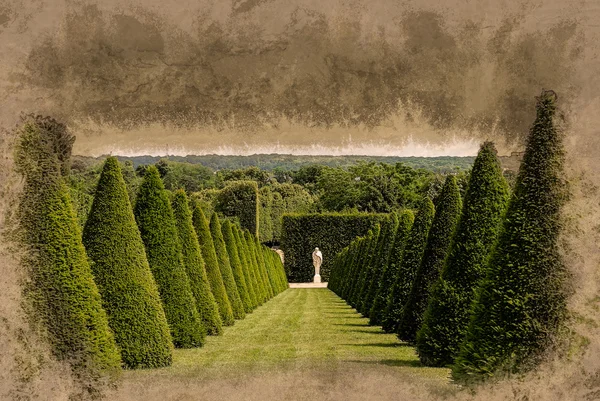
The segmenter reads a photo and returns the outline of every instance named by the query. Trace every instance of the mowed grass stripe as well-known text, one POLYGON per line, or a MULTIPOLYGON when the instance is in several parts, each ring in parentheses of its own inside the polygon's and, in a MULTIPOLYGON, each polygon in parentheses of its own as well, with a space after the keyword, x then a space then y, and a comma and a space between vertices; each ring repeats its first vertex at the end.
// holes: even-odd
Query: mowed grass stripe
MULTIPOLYGON (((173 367, 158 370, 160 374, 209 376, 226 373, 243 373, 256 370, 265 371, 286 367, 307 367, 331 364, 337 366, 344 363, 363 363, 396 367, 404 372, 441 378, 447 377, 449 369, 422 368, 413 348, 399 342, 395 334, 386 334, 378 327, 368 326, 368 319, 362 317, 329 289, 288 289, 263 305, 231 327, 226 327, 223 337, 207 337, 205 347, 175 351, 173 367)), ((151 374, 155 371, 131 372, 129 374, 151 374)))

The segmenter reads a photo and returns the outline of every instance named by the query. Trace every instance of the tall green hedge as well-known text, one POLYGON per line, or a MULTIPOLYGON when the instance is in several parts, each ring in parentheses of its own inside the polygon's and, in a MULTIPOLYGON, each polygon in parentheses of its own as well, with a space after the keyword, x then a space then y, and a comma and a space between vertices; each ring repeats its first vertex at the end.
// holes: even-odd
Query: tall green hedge
POLYGON ((83 233, 83 243, 90 259, 95 281, 102 297, 102 303, 108 314, 109 323, 121 352, 122 362, 129 368, 149 368, 169 366, 172 362, 173 344, 157 285, 150 270, 143 243, 134 217, 127 190, 118 161, 115 157, 109 157, 106 161, 95 192, 95 196, 83 233))
POLYGON ((179 190, 175 192, 172 204, 175 219, 182 248, 182 255, 185 268, 190 281, 192 292, 196 301, 196 305, 202 321, 206 330, 208 335, 218 335, 222 334, 222 321, 219 312, 218 306, 211 290, 206 271, 206 267, 201 252, 197 234, 193 227, 192 212, 189 207, 188 198, 184 190, 179 190))
POLYGON ((58 359, 69 362, 76 377, 83 378, 85 391, 95 392, 97 380, 107 373, 112 377, 118 373, 121 362, 119 351, 109 324, 106 312, 103 308, 100 294, 94 280, 81 237, 81 233, 62 173, 65 161, 56 153, 56 142, 51 130, 45 124, 53 125, 54 120, 42 120, 38 119, 25 120, 18 131, 19 137, 15 153, 15 160, 18 172, 24 177, 23 191, 19 207, 19 218, 23 232, 24 246, 33 250, 22 260, 28 272, 27 297, 32 301, 37 320, 41 321, 47 329, 48 337, 54 354, 58 359))
POLYGON ((365 289, 367 278, 372 269, 371 266, 376 257, 376 251, 381 231, 381 224, 377 223, 373 229, 371 236, 368 236, 368 246, 364 256, 364 258, 359 267, 361 273, 356 276, 357 282, 352 295, 349 299, 351 306, 358 310, 361 304, 363 295, 365 289))
POLYGON ((259 219, 259 238, 261 242, 271 241, 273 238, 273 230, 272 209, 274 198, 270 186, 264 186, 259 189, 259 213, 258 211, 259 219))
POLYGON ((267 299, 271 299, 274 294, 269 278, 266 264, 263 251, 264 248, 262 244, 260 244, 258 237, 254 237, 253 239, 255 243, 255 248, 257 253, 257 257, 259 265, 259 271, 262 278, 262 282, 264 283, 265 293, 267 299))
POLYGON ((234 324, 234 318, 232 309, 220 269, 215 247, 208 222, 200 206, 196 205, 193 211, 193 224, 197 234, 201 251, 205 264, 208 280, 214 297, 217 303, 222 321, 224 325, 229 326, 234 324))
POLYGON ((257 183, 254 181, 232 181, 227 183, 227 186, 220 191, 216 198, 215 211, 229 217, 238 217, 242 228, 248 229, 253 235, 259 236, 259 204, 260 200, 257 183))
POLYGON ((416 273, 419 267, 427 241, 427 237, 435 214, 434 206, 432 202, 429 198, 425 198, 422 202, 417 213, 400 260, 398 263, 397 279, 389 295, 382 322, 382 326, 383 330, 389 333, 396 332, 401 316, 402 308, 406 302, 416 273))
POLYGON ((245 242, 247 247, 251 262, 251 268, 250 272, 253 277, 253 281, 256 285, 257 290, 256 292, 257 296, 258 304, 261 305, 267 300, 266 290, 259 267, 259 262, 254 240, 255 236, 250 233, 249 231, 245 230, 244 232, 245 242))
POLYGON ((373 266, 373 271, 369 281, 365 296, 363 300, 361 312, 365 317, 370 317, 370 312, 372 308, 375 297, 380 288, 381 280, 388 263, 390 251, 393 245, 396 232, 399 223, 397 213, 391 213, 390 217, 383 225, 384 230, 380 238, 377 251, 377 258, 373 266))
POLYGON ((462 212, 443 271, 431 294, 429 304, 423 320, 423 324, 417 335, 417 350, 419 357, 424 364, 431 366, 443 366, 452 363, 457 353, 469 322, 469 312, 475 290, 480 282, 485 276, 487 259, 497 234, 508 199, 509 191, 493 143, 487 141, 482 146, 472 168, 465 196, 462 212))
POLYGON ((399 213, 397 228, 393 238, 393 242, 390 251, 387 264, 381 277, 379 287, 373 301, 373 305, 370 312, 370 325, 381 325, 388 299, 392 289, 398 278, 398 273, 403 251, 409 234, 414 221, 414 215, 412 211, 408 210, 404 210, 399 213))
POLYGON ((258 303, 256 293, 256 284, 253 280, 251 273, 252 264, 251 266, 250 256, 241 231, 236 225, 232 225, 232 231, 237 245, 238 253, 240 259, 248 296, 250 308, 252 310, 258 306, 258 303))
POLYGON ((356 237, 363 236, 377 223, 383 220, 386 214, 341 214, 330 213, 326 214, 288 214, 283 216, 283 223, 281 247, 285 254, 285 267, 290 282, 312 282, 314 275, 314 269, 311 255, 315 247, 319 247, 323 254, 323 260, 320 273, 323 281, 327 281, 329 277, 330 266, 334 257, 356 237))
POLYGON ((230 221, 225 220, 222 226, 222 230, 223 238, 225 242, 232 270, 239 294, 246 313, 252 312, 253 308, 248 291, 246 280, 243 270, 244 268, 240 259, 239 246, 233 232, 233 226, 230 221))
POLYGON ((241 299, 235 280, 230 262, 226 245, 223 238, 220 221, 216 213, 212 215, 210 222, 210 230, 218 260, 219 266, 229 301, 231 305, 233 314, 235 319, 243 319, 245 316, 244 306, 241 299))
POLYGON ((143 181, 139 188, 134 210, 135 217, 144 243, 149 264, 159 289, 167 319, 170 327, 174 345, 182 348, 197 347, 203 344, 206 331, 200 318, 187 274, 184 266, 180 242, 169 198, 164 188, 158 171, 155 166, 150 166, 146 171, 143 181))
POLYGON ((427 243, 420 266, 415 275, 406 303, 403 307, 402 314, 398 327, 398 337, 404 341, 413 342, 416 338, 417 332, 423 320, 423 315, 426 310, 432 285, 438 280, 446 258, 461 210, 461 201, 459 189, 454 176, 447 176, 444 186, 438 197, 436 212, 429 233, 427 243))
POLYGON ((556 96, 553 91, 545 91, 537 99, 537 115, 530 132, 513 194, 509 202, 504 222, 489 261, 487 274, 479 289, 465 340, 462 345, 453 369, 453 376, 460 380, 478 380, 494 375, 498 369, 505 371, 524 371, 536 366, 547 347, 553 343, 562 326, 566 313, 567 287, 569 276, 559 250, 559 238, 562 226, 561 213, 567 194, 563 173, 564 158, 563 133, 555 126, 556 96))

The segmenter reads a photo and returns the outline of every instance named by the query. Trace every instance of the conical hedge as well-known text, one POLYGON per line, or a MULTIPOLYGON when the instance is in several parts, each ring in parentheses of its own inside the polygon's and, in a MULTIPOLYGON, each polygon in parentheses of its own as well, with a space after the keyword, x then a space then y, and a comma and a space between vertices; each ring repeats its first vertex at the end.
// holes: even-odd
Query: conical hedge
POLYGON ((567 293, 568 273, 560 254, 558 245, 561 227, 561 211, 567 195, 563 173, 564 154, 562 133, 555 127, 556 95, 551 91, 545 91, 537 100, 537 115, 529 135, 524 156, 517 178, 514 191, 508 205, 505 219, 489 261, 487 274, 479 289, 466 336, 453 369, 454 378, 465 381, 482 379, 495 374, 499 368, 504 371, 524 371, 536 366, 546 347, 552 344, 565 319, 567 293))
POLYGON ((372 230, 372 235, 368 237, 367 251, 365 253, 364 258, 359 267, 360 271, 356 285, 354 289, 352 298, 350 299, 351 305, 358 311, 362 303, 363 297, 368 280, 367 279, 370 275, 372 271, 372 265, 376 258, 376 251, 381 231, 381 226, 378 222, 372 230))
POLYGON ((233 273, 229 258, 228 252, 223 238, 221 226, 219 219, 215 212, 210 219, 210 229, 221 272, 227 295, 231 305, 234 319, 243 319, 245 316, 244 306, 241 299, 233 273))
POLYGON ((254 240, 258 263, 260 276, 264 285, 265 291, 266 301, 272 298, 274 294, 268 274, 266 263, 264 258, 263 247, 259 241, 258 237, 254 236, 253 239, 254 240))
POLYGON ((387 265, 383 272, 377 293, 374 299, 372 308, 370 312, 370 325, 381 325, 389 297, 393 287, 398 278, 398 272, 404 248, 414 220, 414 215, 412 211, 408 210, 404 210, 399 213, 397 229, 393 237, 392 245, 389 256, 387 265))
POLYGON ((439 195, 436 212, 429 233, 427 243, 420 266, 415 275, 406 303, 403 307, 402 314, 398 327, 398 335, 401 340, 412 342, 416 339, 416 334, 422 323, 424 313, 427 306, 432 285, 438 280, 445 261, 458 220, 460 216, 461 206, 460 194, 455 177, 451 175, 447 177, 443 188, 439 195))
POLYGON ((233 226, 229 220, 226 220, 221 227, 224 241, 227 249, 232 270, 237 287, 245 312, 249 314, 253 310, 249 295, 245 278, 243 271, 243 268, 236 239, 233 233, 233 226))
POLYGON ((219 312, 218 306, 211 290, 206 271, 204 260, 203 260, 197 235, 194 229, 192 219, 192 213, 189 207, 188 198, 184 190, 177 190, 174 195, 172 206, 180 242, 182 246, 182 250, 183 262, 190 281, 190 285, 196 302, 197 309, 206 331, 210 335, 218 335, 222 334, 222 321, 219 312))
POLYGON ((361 313, 366 317, 370 317, 370 312, 372 308, 375 296, 380 287, 382 277, 389 261, 389 256, 391 248, 394 242, 394 237, 399 223, 397 213, 391 213, 389 218, 385 220, 383 226, 384 230, 380 238, 377 251, 377 258, 374 263, 374 267, 367 290, 365 298, 363 300, 361 313))
POLYGON ((256 290, 258 304, 261 305, 267 300, 265 287, 260 272, 258 264, 257 252, 256 252, 254 240, 253 241, 254 236, 248 231, 244 229, 244 237, 250 258, 251 264, 252 264, 250 272, 253 277, 253 281, 256 285, 257 291, 256 290))
POLYGON ((247 247, 246 247, 242 231, 236 226, 232 226, 233 235, 235 239, 242 268, 242 271, 246 285, 250 308, 252 310, 258 306, 256 295, 255 284, 252 279, 251 272, 250 274, 251 264, 247 247))
POLYGON ((139 188, 134 210, 134 214, 144 243, 150 268, 157 283, 175 347, 184 348, 197 347, 203 344, 206 333, 196 307, 195 301, 187 274, 183 262, 179 237, 168 196, 164 189, 159 173, 155 166, 150 166, 146 171, 143 181, 139 188))
POLYGON ((95 383, 106 373, 112 376, 118 373, 121 363, 120 355, 96 286, 81 238, 81 233, 70 198, 68 189, 61 174, 62 164, 55 151, 55 144, 51 134, 39 120, 28 120, 18 131, 19 136, 15 156, 17 170, 24 177, 23 192, 20 202, 18 215, 23 233, 24 246, 34 250, 24 257, 23 262, 27 268, 28 278, 26 293, 35 308, 35 317, 45 326, 53 353, 58 359, 69 362, 76 377, 85 379, 85 391, 93 392, 96 388, 95 383))
POLYGON ((109 157, 106 161, 95 192, 95 196, 83 233, 83 240, 88 256, 92 262, 92 271, 102 297, 102 303, 108 315, 109 323, 121 352, 122 362, 129 368, 149 368, 169 366, 172 362, 173 344, 157 285, 150 270, 143 243, 132 210, 126 185, 118 162, 115 157, 109 157))
POLYGON ((211 290, 218 306, 223 325, 229 326, 234 324, 234 318, 232 309, 223 280, 208 222, 200 206, 196 205, 193 211, 193 224, 197 234, 201 251, 205 264, 206 271, 211 290))
POLYGON ((397 279, 390 293, 382 322, 382 326, 383 330, 389 333, 396 332, 401 316, 402 308, 406 302, 415 276, 420 264, 427 241, 427 237, 432 223, 435 211, 433 203, 429 198, 425 198, 421 203, 404 249, 402 253, 402 257, 398 267, 397 279))
POLYGON ((487 141, 482 146, 474 162, 465 196, 463 209, 443 271, 430 296, 429 304, 423 319, 423 323, 417 335, 417 350, 419 357, 424 364, 430 366, 444 366, 453 362, 466 331, 469 321, 469 312, 475 291, 480 282, 485 276, 487 258, 496 239, 502 216, 507 204, 509 191, 493 143, 487 141))

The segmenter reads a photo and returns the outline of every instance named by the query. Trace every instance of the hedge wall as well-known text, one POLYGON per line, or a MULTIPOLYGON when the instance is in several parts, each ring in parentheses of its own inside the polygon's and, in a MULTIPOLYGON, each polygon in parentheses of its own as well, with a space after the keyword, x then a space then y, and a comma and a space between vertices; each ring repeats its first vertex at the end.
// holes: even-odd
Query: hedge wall
POLYGON ((374 214, 360 213, 348 214, 329 213, 325 214, 285 214, 282 219, 283 223, 281 248, 285 254, 285 267, 289 282, 311 282, 315 273, 312 260, 312 253, 315 247, 319 247, 323 255, 323 262, 320 273, 325 283, 329 278, 329 273, 334 257, 356 237, 363 236, 378 223, 384 220, 387 214, 374 214))

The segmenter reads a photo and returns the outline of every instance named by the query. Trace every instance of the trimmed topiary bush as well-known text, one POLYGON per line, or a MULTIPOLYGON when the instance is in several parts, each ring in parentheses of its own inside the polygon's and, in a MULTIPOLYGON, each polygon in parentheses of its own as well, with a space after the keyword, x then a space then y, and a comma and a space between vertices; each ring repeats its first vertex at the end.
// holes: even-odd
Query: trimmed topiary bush
POLYGON ((65 126, 52 119, 39 117, 24 118, 23 124, 18 130, 18 140, 15 152, 16 169, 24 177, 23 190, 18 211, 18 216, 22 231, 23 246, 31 251, 21 259, 28 275, 25 290, 27 301, 32 303, 35 320, 41 322, 46 330, 53 353, 57 359, 68 362, 83 391, 89 394, 97 394, 100 383, 104 381, 106 376, 113 380, 120 370, 121 359, 99 292, 94 280, 81 238, 81 232, 63 175, 68 171, 69 157, 74 139, 68 132, 65 126))
POLYGON ((253 308, 248 292, 247 286, 240 257, 236 237, 235 239, 231 222, 226 220, 222 226, 223 239, 224 239, 228 254, 232 270, 239 294, 246 313, 252 312, 253 308))
POLYGON ((234 318, 232 309, 225 286, 219 265, 209 225, 200 206, 197 204, 193 211, 193 225, 197 234, 201 251, 205 264, 208 279, 213 295, 218 306, 223 325, 229 326, 234 324, 234 318))
POLYGON ((229 300, 232 308, 233 315, 235 319, 243 319, 245 316, 244 307, 239 294, 230 263, 228 253, 222 234, 221 225, 216 213, 211 217, 210 224, 210 230, 218 260, 219 266, 227 294, 229 300))
POLYGON ((335 256, 355 238, 364 235, 379 222, 385 218, 387 214, 368 214, 364 213, 344 214, 330 213, 326 214, 287 214, 283 216, 283 226, 281 246, 286 258, 285 267, 290 282, 312 282, 314 275, 314 268, 311 255, 315 247, 319 247, 323 254, 323 260, 320 273, 323 281, 327 281, 329 277, 330 266, 335 256))
POLYGON ((416 273, 419 267, 427 241, 427 237, 435 214, 434 206, 432 202, 429 198, 424 198, 417 213, 398 266, 397 279, 390 293, 382 322, 382 326, 383 330, 389 333, 396 332, 401 316, 402 308, 406 302, 416 273))
POLYGON ((368 236, 368 246, 364 258, 359 267, 361 273, 357 275, 357 283, 353 293, 350 299, 350 305, 358 310, 361 303, 366 284, 367 277, 371 270, 371 266, 376 257, 376 251, 381 231, 381 226, 379 222, 372 231, 371 236, 368 236))
POLYGON ((216 198, 215 207, 215 211, 221 213, 226 217, 238 217, 242 228, 248 229, 255 236, 259 236, 259 195, 257 183, 254 181, 232 181, 227 183, 227 186, 220 191, 216 198))
POLYGON ((463 209, 443 271, 430 296, 429 304, 423 319, 423 323, 417 335, 417 350, 419 357, 424 364, 430 366, 443 366, 452 363, 455 358, 469 322, 469 312, 475 290, 480 282, 485 276, 487 259, 497 234, 508 199, 509 191, 493 143, 487 142, 482 145, 473 166, 465 196, 463 209))
POLYGON ((561 229, 561 210, 567 197, 566 184, 563 178, 564 151, 563 146, 563 135, 555 125, 556 95, 551 91, 544 91, 537 101, 537 115, 529 134, 525 152, 513 193, 508 205, 505 219, 489 261, 487 274, 478 291, 467 333, 453 368, 453 378, 464 381, 479 380, 495 375, 500 370, 504 372, 519 372, 529 370, 539 363, 547 347, 551 345, 559 333, 566 315, 567 287, 569 276, 561 256, 558 243, 561 229))
POLYGON ((242 231, 236 226, 232 224, 232 231, 236 242, 241 264, 249 300, 250 302, 250 306, 252 310, 258 306, 258 302, 256 296, 256 283, 253 281, 251 273, 252 266, 242 231))
POLYGON ((417 332, 421 325, 424 313, 427 306, 432 285, 438 280, 445 261, 460 213, 461 209, 460 193, 454 176, 448 176, 437 201, 437 207, 428 237, 427 243, 421 263, 418 269, 405 305, 402 310, 402 315, 398 327, 398 335, 401 340, 412 342, 416 339, 417 332))
POLYGON ((172 363, 173 344, 157 285, 150 270, 143 243, 132 210, 127 190, 118 161, 115 157, 109 157, 106 161, 96 189, 91 209, 83 233, 83 240, 88 256, 92 262, 91 266, 95 281, 102 297, 102 303, 108 315, 109 323, 121 352, 122 362, 129 368, 152 368, 168 366, 172 363))
POLYGON ((144 243, 150 268, 157 283, 168 322, 170 327, 174 345, 181 348, 197 347, 203 344, 206 333, 196 307, 195 301, 183 262, 179 238, 169 199, 161 181, 159 173, 155 166, 150 166, 146 171, 143 182, 140 186, 134 210, 135 217, 144 243))
POLYGON ((261 306, 267 299, 266 290, 265 285, 262 279, 262 274, 260 273, 258 257, 256 248, 254 240, 255 236, 252 235, 249 231, 245 230, 244 233, 245 240, 249 253, 251 260, 252 265, 251 274, 256 285, 257 291, 257 300, 261 306))
POLYGON ((389 258, 389 254, 394 242, 394 237, 399 223, 397 213, 391 213, 390 218, 383 223, 383 230, 376 252, 377 257, 373 265, 373 270, 369 279, 368 287, 366 290, 366 295, 361 306, 361 312, 365 317, 369 317, 375 296, 378 291, 383 273, 387 265, 389 258))
POLYGON ((184 190, 177 190, 174 195, 172 206, 182 249, 183 262, 187 273, 200 317, 208 335, 218 335, 222 334, 222 321, 219 312, 218 306, 210 287, 204 261, 202 257, 198 238, 193 226, 192 215, 187 196, 184 190))
POLYGON ((370 312, 370 325, 381 325, 389 296, 394 285, 398 279, 398 273, 403 251, 414 220, 414 215, 412 211, 408 210, 404 210, 398 214, 398 223, 396 231, 393 238, 393 242, 390 251, 387 265, 384 270, 381 278, 379 287, 370 312))
POLYGON ((259 269, 259 273, 264 286, 265 291, 265 295, 267 300, 272 298, 274 294, 269 278, 265 260, 264 259, 263 249, 264 249, 263 245, 259 241, 258 237, 253 237, 257 258, 259 269))

